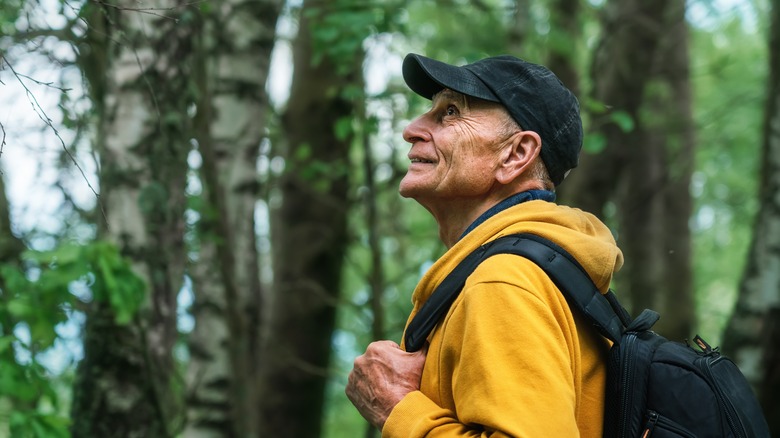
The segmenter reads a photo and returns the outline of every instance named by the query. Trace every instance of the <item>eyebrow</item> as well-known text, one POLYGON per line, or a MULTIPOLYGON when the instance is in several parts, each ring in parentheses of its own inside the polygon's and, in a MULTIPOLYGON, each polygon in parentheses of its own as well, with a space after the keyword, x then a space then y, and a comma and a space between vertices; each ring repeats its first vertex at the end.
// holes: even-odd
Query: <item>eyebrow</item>
POLYGON ((432 96, 432 102, 435 104, 437 100, 444 99, 454 100, 458 103, 462 105, 468 105, 468 101, 467 96, 463 94, 450 89, 444 89, 437 93, 432 96))

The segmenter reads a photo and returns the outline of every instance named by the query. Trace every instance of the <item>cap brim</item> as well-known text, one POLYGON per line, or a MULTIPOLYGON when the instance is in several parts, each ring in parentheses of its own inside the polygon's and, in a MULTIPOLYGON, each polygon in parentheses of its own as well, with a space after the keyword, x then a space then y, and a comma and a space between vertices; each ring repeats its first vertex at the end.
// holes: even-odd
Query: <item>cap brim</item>
POLYGON ((466 68, 454 66, 416 54, 408 54, 403 61, 402 71, 404 79, 409 88, 417 94, 430 100, 435 94, 446 88, 470 96, 499 103, 499 99, 495 95, 476 75, 466 68))

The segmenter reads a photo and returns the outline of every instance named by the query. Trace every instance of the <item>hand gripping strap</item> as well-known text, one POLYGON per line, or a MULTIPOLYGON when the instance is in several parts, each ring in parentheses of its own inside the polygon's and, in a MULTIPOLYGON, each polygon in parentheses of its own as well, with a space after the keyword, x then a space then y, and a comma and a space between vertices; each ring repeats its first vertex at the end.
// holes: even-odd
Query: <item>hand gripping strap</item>
POLYGON ((504 253, 519 255, 532 261, 542 268, 564 294, 570 306, 582 312, 604 337, 619 343, 624 327, 628 320, 628 315, 613 296, 609 300, 599 291, 576 260, 564 250, 549 240, 531 234, 516 234, 499 238, 482 246, 470 254, 443 280, 410 323, 406 330, 405 345, 407 351, 417 351, 423 346, 429 334, 447 311, 464 286, 466 279, 481 262, 493 255, 504 253))

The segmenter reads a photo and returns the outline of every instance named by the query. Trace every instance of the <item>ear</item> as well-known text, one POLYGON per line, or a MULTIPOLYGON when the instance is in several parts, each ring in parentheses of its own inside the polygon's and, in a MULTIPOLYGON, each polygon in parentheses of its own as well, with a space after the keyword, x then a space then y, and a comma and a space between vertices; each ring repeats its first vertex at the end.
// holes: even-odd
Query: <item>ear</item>
POLYGON ((539 154, 541 147, 541 138, 535 131, 521 131, 514 134, 509 143, 501 153, 501 160, 498 168, 496 172, 496 179, 502 184, 506 184, 510 183, 516 179, 529 168, 531 164, 539 154))

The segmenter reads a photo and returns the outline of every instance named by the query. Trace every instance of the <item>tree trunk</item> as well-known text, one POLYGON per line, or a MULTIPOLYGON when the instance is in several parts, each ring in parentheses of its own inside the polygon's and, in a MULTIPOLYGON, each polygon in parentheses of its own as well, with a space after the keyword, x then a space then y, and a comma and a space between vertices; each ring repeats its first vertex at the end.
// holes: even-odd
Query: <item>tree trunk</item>
MULTIPOLYGON (((286 168, 279 183, 282 204, 274 214, 274 289, 267 315, 268 328, 263 350, 261 392, 263 396, 260 436, 319 437, 325 386, 341 280, 342 265, 347 243, 346 223, 348 204, 349 149, 353 138, 352 121, 354 104, 348 93, 362 93, 362 39, 367 35, 343 25, 337 40, 328 39, 331 21, 341 13, 352 12, 329 4, 304 2, 298 36, 294 44, 294 71, 288 108, 281 121, 288 146, 284 154, 286 168)), ((348 16, 338 22, 351 23, 348 16)))
MULTIPOLYGON (((650 71, 655 51, 664 32, 663 21, 669 0, 650 2, 639 0, 609 0, 601 11, 602 34, 591 65, 591 76, 594 86, 591 97, 603 108, 599 111, 590 111, 591 121, 585 150, 581 157, 579 167, 572 172, 559 190, 561 198, 571 204, 604 218, 604 209, 614 196, 628 155, 635 140, 636 132, 625 129, 618 124, 622 117, 637 120, 643 100, 645 87, 650 79, 650 71), (603 138, 603 149, 594 148, 592 140, 603 138)), ((583 111, 589 111, 586 105, 583 111)))
POLYGON ((620 275, 622 291, 634 314, 646 308, 656 309, 664 316, 654 328, 660 333, 672 339, 684 339, 690 337, 694 321, 690 250, 691 238, 688 223, 691 213, 690 181, 693 165, 694 132, 689 74, 688 37, 684 0, 668 2, 665 12, 652 27, 665 30, 657 35, 656 50, 645 55, 653 62, 644 76, 638 79, 646 84, 638 105, 633 110, 634 130, 620 134, 627 139, 617 159, 623 174, 615 179, 621 186, 615 198, 618 219, 619 241, 625 257, 625 269, 620 275))
POLYGON ((549 52, 547 65, 572 92, 581 99, 579 84, 579 75, 577 66, 579 41, 582 31, 580 20, 581 0, 554 0, 550 6, 550 15, 551 19, 549 41, 549 52))
POLYGON ((672 339, 682 340, 691 337, 695 316, 693 302, 690 250, 691 238, 688 223, 691 213, 690 180, 693 166, 694 130, 689 72, 688 35, 684 0, 671 1, 661 25, 665 30, 657 50, 651 72, 652 76, 646 87, 643 107, 632 140, 631 154, 627 156, 625 172, 618 209, 621 244, 625 257, 625 291, 630 293, 634 314, 646 308, 658 310, 663 317, 653 329, 672 339))
POLYGON ((137 273, 145 280, 147 291, 145 304, 130 324, 120 324, 107 300, 96 299, 89 306, 84 334, 84 357, 78 366, 72 405, 72 435, 77 436, 126 437, 163 437, 174 436, 181 420, 172 349, 178 337, 176 322, 176 297, 182 286, 185 262, 183 213, 185 205, 186 158, 190 149, 187 109, 191 100, 188 68, 192 35, 186 20, 175 20, 188 9, 178 7, 176 1, 157 4, 166 13, 150 14, 135 10, 137 2, 128 0, 99 6, 103 10, 95 16, 105 20, 106 27, 90 27, 90 32, 107 32, 106 71, 89 78, 95 87, 100 80, 105 93, 101 108, 96 149, 100 152, 101 199, 107 215, 107 223, 100 223, 99 235, 117 244, 124 255, 132 259, 137 273))
POLYGON ((777 341, 780 337, 780 326, 777 322, 777 317, 780 313, 780 1, 772 0, 769 48, 769 79, 763 138, 762 166, 759 197, 760 205, 746 267, 740 286, 739 294, 734 310, 724 334, 723 348, 737 363, 747 378, 757 390, 773 436, 780 435, 780 397, 777 392, 780 385, 780 357, 777 353, 777 341))
MULTIPOLYGON (((5 182, 5 176, 0 172, 0 264, 9 262, 16 263, 19 261, 21 254, 25 249, 24 243, 13 234, 11 227, 10 207, 6 193, 5 182)), ((8 327, 0 327, 0 329, 4 329, 8 327)), ((3 287, 0 283, 0 289, 3 287)))
POLYGON ((692 273, 692 239, 689 223, 692 213, 692 197, 690 191, 691 178, 694 166, 694 153, 696 145, 690 74, 689 33, 686 12, 686 0, 678 0, 672 3, 667 16, 667 32, 661 46, 657 63, 661 68, 658 79, 666 91, 655 95, 664 98, 665 104, 656 112, 663 124, 651 132, 652 137, 660 141, 659 147, 663 149, 665 181, 661 184, 664 214, 659 220, 664 226, 662 239, 657 242, 660 257, 664 266, 664 271, 658 292, 660 301, 655 304, 664 317, 654 329, 671 339, 680 340, 691 338, 696 321, 692 273))
POLYGON ((774 306, 767 311, 766 318, 767 325, 765 329, 767 335, 762 343, 763 355, 762 364, 764 368, 762 380, 759 391, 759 400, 761 404, 771 432, 771 436, 778 436, 780 431, 780 351, 777 347, 780 343, 780 306, 774 306))
POLYGON ((592 113, 590 131, 580 165, 562 187, 561 198, 576 206, 597 214, 612 224, 625 255, 625 269, 616 277, 623 302, 634 314, 646 307, 657 309, 665 315, 658 327, 671 337, 688 337, 693 317, 690 274, 690 235, 687 223, 690 216, 690 196, 688 191, 693 147, 690 90, 688 75, 687 31, 684 20, 684 1, 668 1, 650 3, 639 1, 610 1, 602 11, 603 33, 601 42, 595 53, 591 74, 594 84, 593 99, 605 107, 592 113), (603 150, 593 154, 593 139, 603 139, 603 150), (610 204, 616 212, 607 215, 610 204))
MULTIPOLYGON (((11 226, 10 206, 7 197, 5 185, 5 175, 0 174, 0 265, 11 265, 20 266, 22 252, 26 249, 24 243, 13 234, 11 226)), ((4 338, 8 336, 12 336, 17 322, 13 316, 5 309, 8 309, 7 303, 12 299, 14 294, 7 289, 6 279, 0 274, 0 307, 4 310, 0 312, 0 338, 4 338)), ((14 348, 7 348, 0 351, 0 363, 13 363, 16 361, 14 348)))
POLYGON ((197 234, 199 254, 192 270, 194 301, 191 311, 196 324, 189 338, 190 359, 187 375, 188 397, 188 423, 184 435, 188 437, 256 437, 255 410, 258 394, 254 391, 256 376, 258 338, 260 331, 260 278, 254 216, 259 187, 256 166, 260 145, 265 133, 269 102, 265 90, 274 40, 276 23, 281 7, 280 0, 253 1, 233 0, 222 2, 205 18, 204 31, 199 36, 199 69, 196 78, 201 93, 195 122, 196 138, 202 159, 200 173, 203 189, 203 200, 197 234))
POLYGON ((507 45, 508 54, 509 53, 522 58, 524 46, 528 38, 529 32, 531 27, 529 18, 531 9, 530 0, 515 0, 514 3, 513 17, 507 33, 508 38, 507 45))

